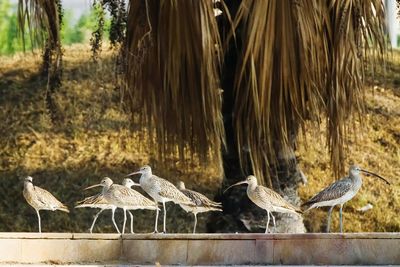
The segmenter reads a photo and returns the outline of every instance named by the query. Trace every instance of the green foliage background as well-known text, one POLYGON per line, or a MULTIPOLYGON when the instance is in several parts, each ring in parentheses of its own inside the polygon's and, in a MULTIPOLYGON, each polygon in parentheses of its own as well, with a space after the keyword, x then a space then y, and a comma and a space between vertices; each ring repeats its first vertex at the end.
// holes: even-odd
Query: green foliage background
MULTIPOLYGON (((11 55, 24 50, 23 41, 25 41, 25 50, 30 50, 35 48, 30 41, 29 33, 26 33, 22 40, 18 30, 17 13, 17 4, 11 4, 9 0, 2 0, 0 3, 0 55, 11 55)), ((82 14, 77 21, 74 21, 72 10, 64 10, 63 19, 63 23, 61 31, 62 43, 64 45, 69 45, 79 43, 88 43, 91 35, 97 24, 97 18, 100 6, 96 6, 87 12, 82 14)), ((105 16, 105 32, 108 33, 110 28, 110 19, 105 16)), ((108 34, 107 34, 104 35, 108 37, 108 34)))

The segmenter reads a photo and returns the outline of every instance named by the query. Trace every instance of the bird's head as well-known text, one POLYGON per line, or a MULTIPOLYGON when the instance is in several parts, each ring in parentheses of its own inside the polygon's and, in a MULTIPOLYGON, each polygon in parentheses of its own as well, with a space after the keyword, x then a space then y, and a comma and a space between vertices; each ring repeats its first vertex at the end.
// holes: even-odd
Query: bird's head
POLYGON ((235 186, 243 184, 256 185, 257 185, 257 178, 253 175, 249 175, 245 180, 238 182, 230 186, 226 189, 225 189, 224 193, 229 189, 235 186))
POLYGON ((359 166, 355 165, 351 165, 349 169, 349 173, 354 176, 356 176, 360 175, 361 169, 359 166))
POLYGON ((104 177, 106 178, 103 178, 99 184, 96 184, 88 187, 83 190, 87 190, 92 188, 101 186, 101 187, 105 188, 109 188, 113 183, 113 181, 108 177, 104 177))
POLYGON ((180 190, 186 189, 185 186, 184 182, 183 181, 179 181, 177 185, 177 188, 180 190))
POLYGON ((360 168, 359 166, 355 165, 351 165, 349 171, 350 176, 356 177, 356 176, 360 175, 361 172, 365 173, 368 176, 372 176, 378 178, 382 180, 387 184, 390 185, 390 182, 388 180, 377 174, 360 168))
POLYGON ((133 180, 129 178, 124 178, 126 179, 123 179, 122 185, 130 188, 133 186, 140 186, 140 184, 134 182, 133 180))
POLYGON ((131 176, 137 174, 150 174, 150 175, 152 174, 152 170, 150 166, 148 165, 144 165, 146 166, 142 166, 138 171, 128 174, 127 176, 131 176))
POLYGON ((29 176, 25 178, 24 181, 26 183, 32 183, 33 182, 33 178, 30 176, 29 176))

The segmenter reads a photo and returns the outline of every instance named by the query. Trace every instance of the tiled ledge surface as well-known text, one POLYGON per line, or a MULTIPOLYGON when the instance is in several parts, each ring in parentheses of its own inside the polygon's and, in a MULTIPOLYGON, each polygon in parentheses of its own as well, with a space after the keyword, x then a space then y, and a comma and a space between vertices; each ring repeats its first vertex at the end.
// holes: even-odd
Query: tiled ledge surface
POLYGON ((9 263, 57 263, 61 264, 102 263, 116 264, 114 263, 151 264, 158 262, 162 265, 167 264, 195 265, 288 264, 327 264, 331 265, 374 264, 400 264, 400 233, 358 233, 336 234, 222 234, 136 234, 132 235, 71 233, 0 233, 0 264, 9 263))

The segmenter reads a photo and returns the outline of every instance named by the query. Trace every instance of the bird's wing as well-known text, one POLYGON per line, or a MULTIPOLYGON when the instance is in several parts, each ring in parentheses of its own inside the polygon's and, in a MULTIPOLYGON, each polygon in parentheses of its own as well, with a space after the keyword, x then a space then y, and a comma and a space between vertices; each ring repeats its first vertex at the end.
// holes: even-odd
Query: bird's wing
POLYGON ((215 202, 211 200, 204 195, 198 192, 187 189, 184 189, 180 191, 182 192, 182 193, 192 200, 193 203, 197 206, 204 207, 208 207, 221 208, 223 204, 215 202))
POLYGON ((293 205, 286 200, 279 194, 271 189, 263 186, 257 186, 256 192, 258 192, 259 196, 263 198, 265 200, 270 202, 273 206, 287 209, 292 210, 297 212, 301 212, 301 210, 297 207, 293 205))
POLYGON ((137 191, 132 189, 125 186, 119 185, 114 184, 113 187, 118 190, 115 190, 115 195, 123 197, 135 197, 135 196, 140 193, 138 192, 137 191))
POLYGON ((114 185, 118 187, 118 190, 115 190, 115 196, 121 199, 124 199, 126 202, 131 204, 135 206, 155 206, 156 204, 155 202, 147 198, 137 191, 133 189, 124 186, 116 185, 114 185))
POLYGON ((348 179, 342 179, 330 185, 314 196, 309 200, 302 205, 302 206, 306 206, 311 205, 315 203, 337 199, 345 195, 351 188, 352 184, 350 180, 348 179))
POLYGON ((159 178, 157 182, 158 182, 160 190, 159 195, 165 198, 171 199, 174 202, 180 203, 182 204, 195 205, 190 198, 185 195, 170 182, 164 179, 160 178, 159 178))
POLYGON ((46 190, 36 186, 34 186, 34 189, 36 193, 37 199, 40 202, 44 205, 49 207, 56 208, 67 209, 67 207, 57 199, 49 192, 46 190))
POLYGON ((77 206, 82 205, 88 205, 105 204, 109 204, 106 200, 101 193, 95 195, 84 198, 86 199, 81 200, 76 203, 77 206))

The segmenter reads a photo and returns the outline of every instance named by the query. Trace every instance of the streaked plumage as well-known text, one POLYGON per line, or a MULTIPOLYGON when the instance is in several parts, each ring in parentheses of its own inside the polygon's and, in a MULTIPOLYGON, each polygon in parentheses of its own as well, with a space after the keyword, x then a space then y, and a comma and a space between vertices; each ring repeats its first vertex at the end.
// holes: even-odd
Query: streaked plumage
POLYGON ((275 227, 275 218, 271 212, 289 213, 294 214, 300 216, 301 210, 288 202, 284 198, 274 191, 266 187, 258 185, 256 177, 251 175, 246 178, 246 181, 242 181, 228 187, 225 191, 234 186, 242 184, 248 184, 247 189, 247 194, 251 201, 261 208, 267 211, 267 220, 266 229, 265 233, 267 233, 271 214, 273 221, 275 227))
POLYGON ((185 195, 189 198, 190 198, 193 203, 192 205, 179 204, 186 212, 190 212, 194 214, 195 221, 194 224, 193 233, 197 232, 196 231, 197 219, 197 214, 200 213, 211 211, 222 211, 222 204, 220 203, 215 202, 209 199, 204 195, 198 192, 190 190, 185 188, 185 185, 181 180, 178 184, 178 189, 185 195))
POLYGON ((360 172, 364 172, 371 175, 375 176, 383 180, 387 183, 390 184, 387 180, 380 176, 371 172, 361 169, 357 165, 352 165, 349 169, 349 175, 333 183, 314 196, 309 200, 301 205, 307 210, 319 207, 328 206, 332 207, 329 210, 328 214, 327 233, 330 229, 330 222, 331 214, 333 209, 335 205, 340 205, 340 230, 342 233, 343 229, 342 211, 344 203, 352 199, 358 192, 362 185, 362 180, 360 172))
MULTIPOLYGON (((96 199, 102 202, 105 201, 105 202, 110 204, 111 205, 112 217, 112 221, 118 233, 120 234, 119 228, 118 227, 115 221, 115 211, 117 207, 114 203, 110 202, 110 199, 106 196, 108 196, 109 192, 108 192, 113 185, 113 181, 108 177, 104 177, 106 178, 103 178, 100 184, 93 185, 86 188, 83 190, 87 190, 98 186, 102 186, 103 188, 101 194, 100 192, 101 198, 97 198, 95 197, 91 200, 96 199)), ((97 217, 104 209, 102 209, 96 214, 94 222, 91 224, 94 226, 95 221, 97 217)))
POLYGON ((130 179, 126 177, 123 181, 123 185, 129 190, 123 194, 128 195, 125 199, 126 203, 126 208, 123 210, 127 209, 129 213, 131 218, 131 233, 133 233, 133 216, 131 212, 129 210, 143 209, 150 210, 159 210, 159 209, 156 202, 151 200, 144 196, 140 193, 135 190, 131 189, 131 186, 136 185, 140 185, 135 183, 130 179))
POLYGON ((345 202, 351 199, 358 191, 361 187, 362 184, 361 179, 355 179, 354 181, 348 176, 344 178, 333 183, 318 193, 305 203, 303 205, 304 207, 308 207, 307 210, 309 209, 326 206, 330 206, 336 203, 340 204, 345 202))
MULTIPOLYGON (((163 204, 164 217, 163 220, 163 230, 166 234, 166 214, 165 203, 171 201, 177 204, 194 205, 191 200, 171 183, 164 179, 152 174, 151 166, 146 166, 141 167, 139 171, 132 173, 127 176, 130 176, 136 174, 141 174, 139 182, 143 190, 152 197, 155 201, 163 204)), ((158 232, 157 227, 159 212, 157 208, 156 213, 155 228, 155 232, 158 232)))
MULTIPOLYGON (((122 234, 124 234, 126 222, 126 210, 145 209, 155 210, 159 208, 157 208, 156 203, 148 199, 138 192, 130 188, 134 183, 129 179, 124 180, 124 185, 114 184, 110 178, 107 177, 102 180, 100 184, 94 185, 87 188, 86 189, 92 188, 98 186, 103 186, 103 190, 101 194, 102 198, 101 200, 111 205, 113 211, 112 216, 113 222, 119 233, 118 228, 115 223, 114 214, 116 208, 120 208, 124 210, 124 220, 123 225, 122 234)), ((132 224, 133 216, 130 212, 131 218, 131 231, 133 234, 132 224)))
POLYGON ((24 181, 24 186, 23 195, 27 202, 34 208, 36 212, 38 217, 39 231, 41 234, 41 222, 39 210, 49 210, 53 211, 58 210, 63 211, 69 213, 68 207, 55 198, 51 193, 46 190, 39 187, 33 185, 32 181, 34 181, 32 177, 28 176, 24 181))
POLYGON ((107 209, 111 209, 112 205, 109 204, 102 195, 101 193, 95 195, 87 197, 86 198, 82 200, 77 202, 75 208, 94 208, 107 209))
POLYGON ((105 210, 113 210, 113 208, 115 212, 116 207, 115 205, 111 205, 104 197, 102 193, 100 193, 93 196, 90 196, 82 200, 77 202, 77 204, 74 208, 95 208, 100 209, 100 211, 96 213, 90 228, 89 230, 91 234, 92 232, 95 224, 99 215, 105 210))

